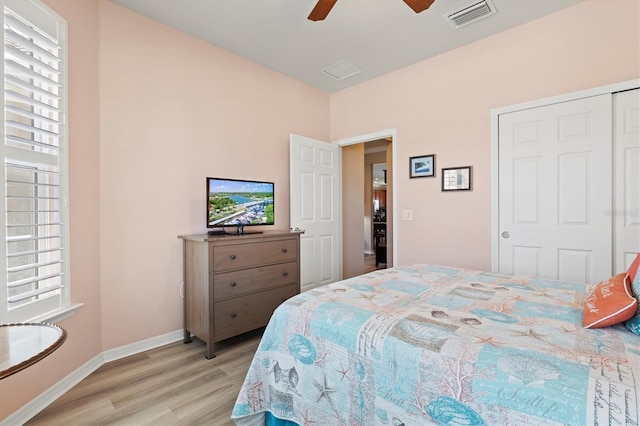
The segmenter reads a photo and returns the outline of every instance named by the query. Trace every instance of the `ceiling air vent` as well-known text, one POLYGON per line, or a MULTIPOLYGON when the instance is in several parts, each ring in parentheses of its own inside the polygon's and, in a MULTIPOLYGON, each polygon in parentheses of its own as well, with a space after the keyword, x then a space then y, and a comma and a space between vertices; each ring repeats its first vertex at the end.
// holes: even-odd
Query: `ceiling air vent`
POLYGON ((361 73, 361 70, 349 63, 343 60, 341 60, 321 70, 324 73, 338 80, 342 80, 357 74, 361 73))
POLYGON ((495 6, 488 0, 484 0, 474 3, 452 12, 450 12, 444 15, 451 25, 456 29, 491 15, 497 13, 495 6))

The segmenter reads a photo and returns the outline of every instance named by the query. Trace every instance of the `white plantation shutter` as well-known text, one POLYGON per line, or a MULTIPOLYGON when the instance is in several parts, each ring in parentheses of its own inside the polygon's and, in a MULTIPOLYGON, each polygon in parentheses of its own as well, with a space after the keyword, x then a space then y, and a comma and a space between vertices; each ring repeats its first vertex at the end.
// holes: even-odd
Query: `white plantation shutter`
POLYGON ((3 221, 0 231, 2 240, 0 270, 4 285, 0 291, 0 322, 18 322, 30 320, 61 309, 69 305, 66 193, 67 189, 66 110, 66 63, 66 23, 38 1, 0 1, 3 7, 4 39, 3 59, 4 67, 3 105, 4 109, 3 142, 1 147, 3 160, 1 209, 3 221))

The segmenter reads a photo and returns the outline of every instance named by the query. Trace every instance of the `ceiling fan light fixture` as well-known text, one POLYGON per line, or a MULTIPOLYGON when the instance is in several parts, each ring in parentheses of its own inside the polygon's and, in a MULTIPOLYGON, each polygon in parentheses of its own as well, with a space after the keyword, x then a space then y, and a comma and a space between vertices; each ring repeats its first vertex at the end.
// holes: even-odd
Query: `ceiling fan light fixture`
POLYGON ((445 18, 455 30, 456 29, 497 13, 497 10, 490 0, 481 0, 470 4, 454 11, 448 13, 444 15, 445 18))
POLYGON ((337 80, 343 80, 347 78, 351 77, 362 72, 359 68, 343 60, 340 60, 335 63, 324 68, 320 71, 326 74, 337 80))

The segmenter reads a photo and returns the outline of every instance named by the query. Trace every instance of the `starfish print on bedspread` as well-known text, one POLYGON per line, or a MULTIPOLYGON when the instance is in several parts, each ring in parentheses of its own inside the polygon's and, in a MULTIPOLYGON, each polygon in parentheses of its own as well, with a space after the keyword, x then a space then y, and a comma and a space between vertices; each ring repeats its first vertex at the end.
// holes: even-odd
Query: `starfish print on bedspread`
POLYGON ((545 290, 541 292, 537 295, 546 299, 553 299, 558 302, 563 304, 567 304, 571 305, 572 303, 565 300, 567 296, 567 292, 563 292, 562 290, 557 289, 553 290, 555 291, 545 290))
POLYGON ((523 330, 510 330, 511 334, 517 337, 530 337, 545 345, 564 357, 564 358, 579 361, 583 355, 574 349, 570 345, 567 347, 557 344, 552 341, 553 337, 552 335, 537 332, 532 328, 528 328, 523 330))
POLYGON ((310 426, 317 423, 316 421, 312 420, 308 417, 308 412, 307 410, 303 416, 303 426, 310 426))
POLYGON ((330 394, 336 391, 335 389, 330 387, 327 383, 326 375, 323 375, 323 382, 319 383, 314 380, 314 384, 319 391, 318 396, 316 400, 316 403, 320 401, 322 398, 326 398, 329 402, 332 407, 334 402, 332 402, 330 394))
POLYGON ((481 338, 483 337, 473 336, 475 337, 480 341, 476 343, 488 344, 495 347, 495 346, 502 345, 502 343, 493 340, 493 337, 489 337, 481 338))
POLYGON ((519 337, 526 337, 526 336, 545 342, 544 337, 547 337, 547 335, 539 333, 538 333, 531 328, 530 328, 525 331, 513 330, 512 329, 512 334, 513 334, 519 337))
POLYGON ((341 381, 345 378, 349 379, 347 375, 350 370, 350 368, 345 369, 342 364, 341 362, 340 364, 341 370, 335 370, 341 374, 340 382, 341 381))
POLYGON ((373 303, 373 301, 376 297, 376 295, 374 294, 361 294, 357 297, 367 300, 369 303, 373 303))

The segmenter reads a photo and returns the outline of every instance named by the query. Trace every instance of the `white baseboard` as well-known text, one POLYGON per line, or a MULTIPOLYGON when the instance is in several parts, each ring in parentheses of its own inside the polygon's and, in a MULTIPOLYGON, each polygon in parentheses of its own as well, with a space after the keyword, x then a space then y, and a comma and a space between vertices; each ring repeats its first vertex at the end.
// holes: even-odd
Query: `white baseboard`
POLYGON ((97 355, 80 367, 35 398, 1 422, 0 425, 22 425, 28 421, 78 383, 104 364, 103 353, 97 355))
POLYGON ((168 333, 100 353, 38 396, 14 413, 0 422, 0 425, 7 426, 22 425, 28 421, 81 381, 103 365, 108 362, 139 353, 172 343, 184 339, 183 329, 168 333))
POLYGON ((104 359, 104 363, 114 361, 129 356, 133 355, 178 341, 182 340, 184 336, 183 330, 177 330, 172 332, 146 339, 141 341, 126 345, 103 352, 104 359))

